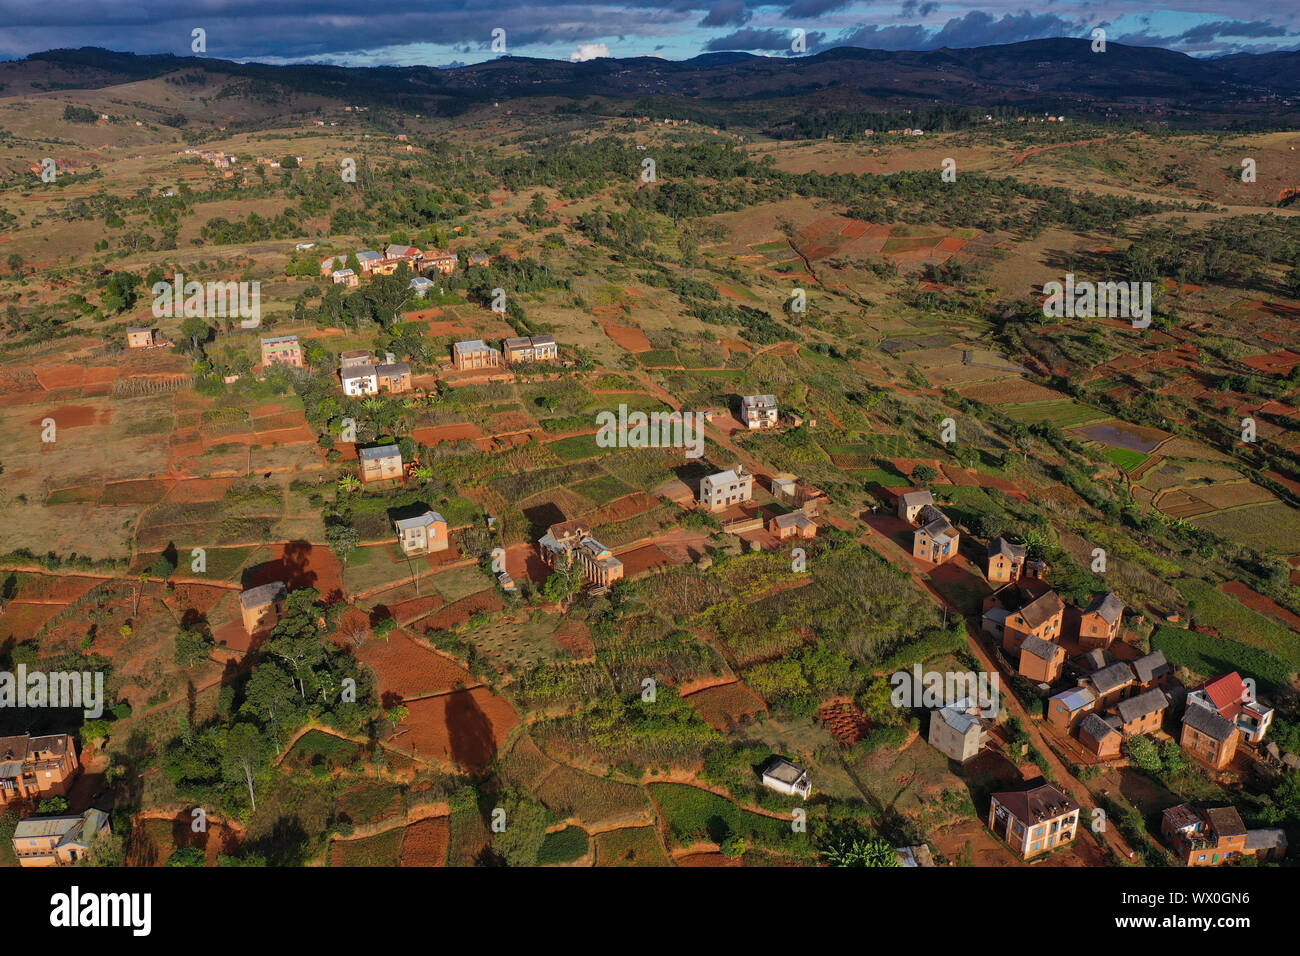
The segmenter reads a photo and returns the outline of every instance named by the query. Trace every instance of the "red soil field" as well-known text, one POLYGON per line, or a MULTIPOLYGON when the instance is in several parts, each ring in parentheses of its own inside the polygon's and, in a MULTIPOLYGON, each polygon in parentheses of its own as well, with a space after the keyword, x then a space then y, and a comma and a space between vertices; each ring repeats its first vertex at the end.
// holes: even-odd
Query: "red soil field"
POLYGON ((426 629, 450 629, 464 623, 476 614, 483 611, 491 613, 504 609, 504 601, 500 593, 494 589, 485 590, 468 596, 448 605, 425 620, 426 629))
POLYGON ((851 700, 830 700, 819 709, 818 718, 840 744, 850 746, 861 740, 865 735, 868 728, 868 722, 862 710, 851 700))
POLYGON ((42 574, 27 578, 15 599, 15 603, 70 604, 83 596, 93 588, 103 583, 104 579, 87 576, 42 574))
POLYGON ((1300 617, 1265 596, 1258 593, 1242 582, 1230 581, 1220 585, 1222 591, 1233 596, 1244 605, 1260 613, 1279 621, 1292 630, 1300 631, 1300 617))
POLYGON ((446 816, 423 819, 407 826, 404 834, 400 866, 405 867, 437 867, 445 864, 450 841, 450 818, 446 816))
POLYGON ((471 423, 457 424, 419 428, 412 431, 411 435, 416 442, 432 447, 444 442, 460 440, 475 440, 484 437, 483 431, 477 426, 471 423))
POLYGON ((99 501, 100 506, 152 504, 162 500, 169 491, 172 482, 160 479, 139 479, 110 483, 105 485, 99 501))
POLYGON ((433 594, 416 597, 388 606, 389 613, 400 624, 404 626, 423 617, 444 606, 446 601, 439 595, 433 594))
POLYGON ((6 608, 4 613, 0 615, 0 641, 14 640, 16 642, 28 641, 49 620, 61 611, 65 605, 53 604, 31 604, 13 601, 6 608))
POLYGON ((578 659, 585 659, 593 657, 595 652, 594 644, 591 638, 589 630, 584 622, 571 617, 566 617, 554 633, 554 638, 565 650, 578 659))
POLYGON ((685 698, 696 708, 701 718, 716 728, 724 731, 738 723, 741 719, 766 709, 766 703, 740 680, 731 683, 710 687, 690 695, 685 698))
POLYGON ((609 323, 603 323, 602 327, 607 336, 618 345, 628 351, 635 353, 650 351, 652 347, 651 343, 642 330, 636 327, 622 326, 609 323))
POLYGON ((469 769, 482 769, 494 759, 498 749, 518 722, 518 715, 508 701, 491 693, 487 688, 480 687, 406 702, 409 715, 391 742, 396 748, 413 751, 420 759, 447 759, 469 769))
POLYGON ((948 237, 939 242, 935 248, 943 251, 952 252, 960 252, 966 244, 965 240, 960 239, 953 237, 948 237))
POLYGON ((168 502, 191 502, 214 501, 222 499, 235 478, 197 478, 175 482, 167 496, 168 502))
POLYGON ((658 567, 666 566, 680 563, 673 558, 656 545, 651 544, 617 555, 618 559, 624 564, 625 576, 630 577, 658 567))
POLYGON ((40 427, 42 420, 47 417, 53 418, 58 428, 75 428, 108 423, 112 418, 112 409, 97 409, 91 406, 77 405, 61 405, 52 411, 41 415, 31 420, 33 426, 40 427))
POLYGON ((85 371, 84 366, 76 365, 59 364, 55 365, 37 366, 34 371, 38 381, 47 391, 62 388, 79 386, 84 383, 85 371))
POLYGON ((645 492, 636 492, 630 495, 614 500, 595 512, 586 515, 585 519, 594 527, 623 520, 643 513, 657 506, 657 499, 645 492))
POLYGON ((854 220, 847 223, 841 231, 840 235, 846 238, 858 238, 867 234, 871 224, 863 221, 854 220))
POLYGON ((264 447, 270 447, 275 445, 314 444, 317 437, 306 424, 295 427, 264 431, 259 430, 255 434, 254 440, 248 443, 264 447))
POLYGON ((456 663, 421 645, 401 631, 395 631, 386 639, 371 640, 356 655, 358 659, 367 664, 375 671, 378 691, 382 697, 396 695, 401 698, 443 693, 470 682, 470 674, 456 663))
POLYGON ((343 592, 341 569, 337 556, 327 547, 314 545, 304 541, 296 541, 272 547, 272 558, 254 570, 245 587, 250 588, 277 581, 283 581, 290 590, 301 587, 313 587, 319 590, 323 598, 328 599, 333 595, 341 596, 343 592))

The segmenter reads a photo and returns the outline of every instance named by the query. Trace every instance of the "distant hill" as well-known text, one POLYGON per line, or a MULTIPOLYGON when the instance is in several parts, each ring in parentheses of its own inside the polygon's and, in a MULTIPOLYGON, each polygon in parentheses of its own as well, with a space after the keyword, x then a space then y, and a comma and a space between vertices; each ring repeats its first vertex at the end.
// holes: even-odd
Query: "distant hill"
POLYGON ((1281 124, 1298 108, 1284 101, 1300 90, 1300 53, 1244 54, 1202 60, 1169 50, 1109 43, 1105 53, 1093 53, 1089 40, 1060 38, 985 47, 914 52, 838 48, 799 58, 757 56, 735 52, 710 53, 681 62, 649 57, 572 62, 511 56, 457 68, 409 67, 352 68, 320 65, 273 66, 196 57, 120 53, 101 49, 53 50, 0 65, 0 96, 25 95, 34 91, 102 87, 194 70, 248 79, 262 85, 349 102, 453 115, 490 100, 543 97, 629 101, 646 109, 675 102, 751 111, 762 124, 777 126, 814 110, 899 110, 970 107, 1077 113, 1109 111, 1162 112, 1178 122, 1224 125, 1281 124))

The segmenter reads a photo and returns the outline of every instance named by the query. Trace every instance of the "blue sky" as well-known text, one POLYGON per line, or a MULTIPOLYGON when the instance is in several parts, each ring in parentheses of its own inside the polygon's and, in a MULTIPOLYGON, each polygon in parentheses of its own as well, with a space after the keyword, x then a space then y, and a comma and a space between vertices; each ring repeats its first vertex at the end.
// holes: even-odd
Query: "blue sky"
POLYGON ((806 53, 838 46, 915 50, 975 46, 1061 36, 1088 37, 1095 26, 1106 28, 1109 41, 1166 47, 1197 56, 1300 48, 1300 6, 1259 4, 1251 0, 1174 0, 1164 3, 1053 0, 1033 6, 1011 0, 960 2, 900 0, 886 5, 845 0, 783 0, 778 4, 747 0, 631 0, 627 2, 483 2, 479 0, 414 0, 404 3, 367 3, 356 0, 135 0, 82 0, 67 4, 0 0, 0 57, 12 58, 51 48, 91 45, 136 52, 190 54, 192 30, 205 30, 208 56, 275 63, 312 61, 352 65, 454 65, 493 58, 492 30, 504 29, 506 53, 560 59, 653 55, 682 60, 708 51, 739 50, 770 55, 794 55, 790 43, 795 29, 804 31, 806 53))

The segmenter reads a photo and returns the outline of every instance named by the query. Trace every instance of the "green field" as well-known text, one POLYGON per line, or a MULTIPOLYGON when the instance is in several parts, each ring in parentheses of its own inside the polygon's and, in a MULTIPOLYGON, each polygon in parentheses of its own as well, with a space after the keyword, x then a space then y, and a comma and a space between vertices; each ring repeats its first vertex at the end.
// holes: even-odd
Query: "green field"
POLYGON ((1058 401, 1002 405, 998 409, 1015 421, 1029 424, 1052 423, 1064 428, 1105 420, 1112 417, 1106 413, 1068 400, 1058 401))
POLYGON ((1150 456, 1144 453, 1127 449, 1117 448, 1109 448, 1104 452, 1106 458, 1114 463, 1127 473, 1131 473, 1148 460, 1150 456))
POLYGON ((1262 688, 1282 686, 1288 682, 1291 671, 1286 664, 1266 652, 1233 641, 1180 628, 1166 626, 1158 629, 1152 636, 1151 643, 1153 650, 1163 651, 1170 664, 1187 668, 1199 677, 1206 679, 1236 670, 1243 677, 1253 677, 1262 688))

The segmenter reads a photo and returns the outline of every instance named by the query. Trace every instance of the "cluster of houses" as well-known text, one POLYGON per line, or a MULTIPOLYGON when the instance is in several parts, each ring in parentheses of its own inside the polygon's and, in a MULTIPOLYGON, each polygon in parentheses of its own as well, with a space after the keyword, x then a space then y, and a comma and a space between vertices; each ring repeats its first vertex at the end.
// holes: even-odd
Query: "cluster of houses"
MULTIPOLYGON (((1283 830, 1277 828, 1247 829, 1235 807, 1229 806, 1198 807, 1184 803, 1167 809, 1162 814, 1161 835, 1176 857, 1186 866, 1212 866, 1253 857, 1263 862, 1278 861, 1286 855, 1287 841, 1283 830)), ((1022 859, 1029 860, 1071 843, 1078 836, 1080 807, 1073 799, 1053 784, 1043 783, 1024 790, 992 794, 987 822, 990 830, 1022 859)))
POLYGON ((503 342, 504 351, 488 345, 482 340, 468 340, 454 343, 451 350, 453 366, 457 371, 470 371, 530 363, 556 362, 558 358, 558 347, 553 335, 539 334, 534 336, 506 338, 503 342))
MULTIPOLYGON (((459 256, 455 252, 433 248, 422 250, 414 246, 402 244, 389 244, 382 254, 373 250, 363 249, 354 253, 360 272, 346 266, 348 254, 330 256, 320 259, 320 275, 330 277, 334 283, 352 287, 358 286, 361 278, 376 275, 392 275, 403 262, 418 274, 410 281, 410 287, 422 297, 435 285, 423 272, 436 272, 444 276, 453 275, 459 263, 459 256)), ((484 252, 477 251, 467 254, 467 266, 472 267, 491 265, 491 257, 484 252)))
POLYGON ((387 353, 384 362, 378 363, 369 350, 351 350, 340 353, 340 380, 343 391, 346 395, 357 397, 373 396, 382 393, 394 394, 408 392, 412 387, 412 372, 409 362, 398 362, 392 353, 387 353))
POLYGON ((898 505, 898 516, 914 525, 912 555, 935 564, 943 564, 957 555, 960 541, 960 533, 935 504, 932 493, 923 489, 914 489, 899 496, 898 505))
MULTIPOLYGON (((0 738, 0 807, 34 803, 48 798, 66 796, 80 768, 75 742, 69 733, 34 737, 28 734, 0 738)), ((108 815, 93 809, 80 814, 26 817, 17 823, 12 838, 12 846, 19 863, 22 867, 44 867, 74 864, 85 855, 96 840, 109 830, 108 815)))

